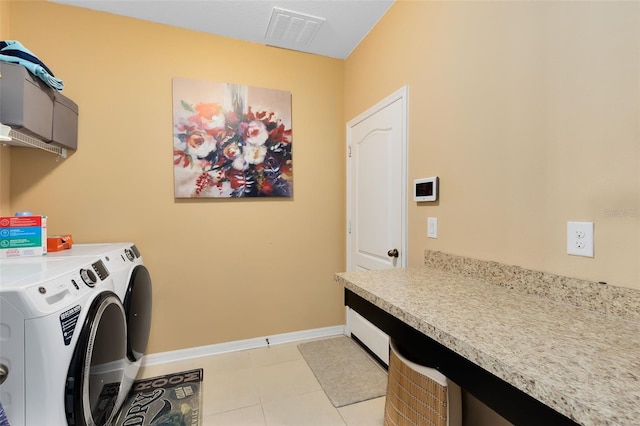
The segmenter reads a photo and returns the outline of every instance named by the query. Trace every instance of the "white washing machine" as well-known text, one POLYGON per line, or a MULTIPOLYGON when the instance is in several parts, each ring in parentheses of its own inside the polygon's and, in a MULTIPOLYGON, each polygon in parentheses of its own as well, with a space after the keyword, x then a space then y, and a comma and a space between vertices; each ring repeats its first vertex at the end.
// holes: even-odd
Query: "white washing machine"
POLYGON ((127 332, 125 312, 120 299, 115 292, 114 282, 104 262, 83 258, 42 258, 0 259, 0 365, 4 380, 0 387, 0 398, 11 426, 72 425, 110 425, 118 411, 127 363, 127 332))
POLYGON ((103 262, 113 278, 116 293, 121 299, 125 312, 127 327, 127 364, 125 372, 125 380, 123 388, 127 391, 121 395, 124 401, 138 373, 141 364, 141 360, 146 350, 151 326, 152 296, 152 284, 149 272, 145 266, 140 252, 132 242, 118 242, 120 243, 74 244, 71 249, 49 253, 48 256, 52 258, 85 258, 103 262))

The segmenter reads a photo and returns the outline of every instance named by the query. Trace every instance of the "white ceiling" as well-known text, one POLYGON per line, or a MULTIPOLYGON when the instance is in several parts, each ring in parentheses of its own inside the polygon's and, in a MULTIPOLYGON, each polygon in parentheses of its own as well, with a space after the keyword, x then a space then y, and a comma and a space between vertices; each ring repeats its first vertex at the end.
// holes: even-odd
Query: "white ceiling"
POLYGON ((252 42, 280 47, 341 59, 346 59, 353 50, 391 6, 394 0, 287 0, 283 1, 265 0, 49 0, 56 2, 169 25, 252 42), (274 7, 283 9, 275 32, 267 30, 274 7), (309 15, 316 23, 304 25, 304 15, 309 15), (302 31, 298 37, 297 29, 302 31))

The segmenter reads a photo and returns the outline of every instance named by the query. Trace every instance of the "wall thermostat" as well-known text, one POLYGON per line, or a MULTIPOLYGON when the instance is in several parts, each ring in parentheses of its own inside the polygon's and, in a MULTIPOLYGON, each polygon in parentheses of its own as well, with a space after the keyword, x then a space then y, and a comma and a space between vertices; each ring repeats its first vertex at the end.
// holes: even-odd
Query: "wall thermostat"
POLYGON ((438 196, 438 187, 439 179, 436 175, 436 177, 423 178, 414 180, 414 188, 413 195, 414 201, 419 202, 423 202, 436 201, 438 196))

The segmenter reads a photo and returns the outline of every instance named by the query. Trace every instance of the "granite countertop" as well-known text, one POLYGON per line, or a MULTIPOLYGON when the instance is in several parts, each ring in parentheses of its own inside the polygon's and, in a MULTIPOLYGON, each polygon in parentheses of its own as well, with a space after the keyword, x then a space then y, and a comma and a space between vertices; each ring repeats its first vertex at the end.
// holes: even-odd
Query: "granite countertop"
POLYGON ((340 273, 335 275, 336 282, 488 371, 577 422, 586 425, 618 424, 623 425, 639 424, 640 418, 640 323, 637 319, 608 314, 524 291, 451 270, 425 266, 413 268, 340 273))

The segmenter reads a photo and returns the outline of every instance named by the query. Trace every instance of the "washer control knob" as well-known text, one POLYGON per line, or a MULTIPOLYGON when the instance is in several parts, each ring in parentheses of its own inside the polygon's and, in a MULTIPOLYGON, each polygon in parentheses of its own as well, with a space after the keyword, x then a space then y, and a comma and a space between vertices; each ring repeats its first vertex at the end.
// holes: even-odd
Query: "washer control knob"
POLYGON ((80 271, 80 275, 83 281, 86 285, 90 287, 94 287, 97 281, 97 278, 95 274, 92 270, 88 269, 81 269, 80 271))
POLYGON ((127 248, 127 249, 123 250, 125 251, 125 254, 128 260, 132 262, 135 260, 135 256, 132 250, 127 248))
POLYGON ((6 365, 2 364, 0 364, 0 385, 5 381, 8 376, 9 372, 8 368, 6 365))

